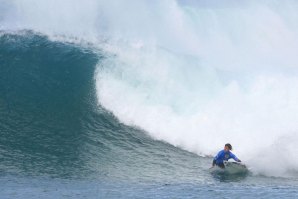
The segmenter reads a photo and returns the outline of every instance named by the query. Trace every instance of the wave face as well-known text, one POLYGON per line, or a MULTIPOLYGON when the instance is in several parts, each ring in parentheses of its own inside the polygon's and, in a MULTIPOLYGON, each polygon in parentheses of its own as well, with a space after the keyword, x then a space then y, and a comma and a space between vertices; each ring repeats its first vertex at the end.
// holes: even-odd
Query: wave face
POLYGON ((98 104, 115 115, 121 123, 145 130, 152 138, 166 142, 203 156, 212 155, 227 142, 232 142, 238 156, 250 166, 254 172, 272 176, 284 176, 297 175, 298 162, 295 158, 297 153, 298 135, 298 72, 298 59, 296 55, 298 48, 297 30, 298 8, 297 2, 289 0, 281 3, 269 1, 246 1, 229 3, 224 2, 208 3, 204 1, 133 1, 128 5, 125 1, 116 2, 95 1, 82 2, 60 1, 42 2, 33 0, 24 2, 20 0, 10 1, 2 0, 0 20, 2 29, 10 31, 28 29, 45 34, 52 40, 80 42, 82 40, 97 47, 106 58, 100 61, 93 59, 97 63, 95 76, 88 76, 88 81, 95 81, 98 104), (52 10, 57 14, 52 17, 52 10))
POLYGON ((82 118, 91 107, 87 105, 92 99, 90 95, 93 71, 98 59, 92 52, 79 49, 69 44, 63 44, 56 42, 51 42, 44 36, 36 35, 31 32, 23 32, 19 35, 4 34, 0 37, 1 73, 0 88, 1 96, 0 123, 1 138, 1 163, 5 171, 9 173, 43 173, 63 175, 67 176, 85 166, 80 157, 84 150, 84 142, 87 132, 82 130, 82 118))

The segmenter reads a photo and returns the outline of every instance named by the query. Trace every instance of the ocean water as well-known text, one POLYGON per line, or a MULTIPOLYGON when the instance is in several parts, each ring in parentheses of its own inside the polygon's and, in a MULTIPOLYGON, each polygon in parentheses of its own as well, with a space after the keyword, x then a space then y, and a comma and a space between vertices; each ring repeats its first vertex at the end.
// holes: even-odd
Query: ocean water
POLYGON ((298 60, 296 53, 298 49, 297 2, 288 0, 282 2, 274 1, 162 1, 115 1, 107 2, 98 0, 74 1, 0 0, 0 198, 298 198, 298 120, 298 60), (209 171, 213 157, 228 141, 234 146, 234 153, 250 168, 247 175, 212 175, 209 171))

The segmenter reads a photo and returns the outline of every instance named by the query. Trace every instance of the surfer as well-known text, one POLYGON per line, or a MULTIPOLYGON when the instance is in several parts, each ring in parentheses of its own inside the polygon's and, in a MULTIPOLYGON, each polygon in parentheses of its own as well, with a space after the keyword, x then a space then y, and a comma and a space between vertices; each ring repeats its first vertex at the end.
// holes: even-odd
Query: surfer
POLYGON ((225 168, 224 161, 227 161, 232 158, 233 159, 238 162, 241 162, 241 160, 239 159, 231 152, 232 148, 231 144, 227 143, 226 145, 225 143, 224 149, 218 152, 218 153, 214 158, 212 164, 212 166, 215 166, 216 165, 220 167, 221 168, 225 168))

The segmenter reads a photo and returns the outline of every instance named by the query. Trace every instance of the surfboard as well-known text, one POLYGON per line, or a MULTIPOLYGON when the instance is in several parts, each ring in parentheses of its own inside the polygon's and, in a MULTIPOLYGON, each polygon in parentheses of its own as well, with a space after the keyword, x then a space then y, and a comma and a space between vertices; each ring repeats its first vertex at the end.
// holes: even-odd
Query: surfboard
POLYGON ((214 174, 246 174, 248 173, 248 169, 245 164, 244 164, 240 162, 234 162, 224 161, 225 168, 221 168, 217 166, 212 167, 210 168, 210 172, 214 174))

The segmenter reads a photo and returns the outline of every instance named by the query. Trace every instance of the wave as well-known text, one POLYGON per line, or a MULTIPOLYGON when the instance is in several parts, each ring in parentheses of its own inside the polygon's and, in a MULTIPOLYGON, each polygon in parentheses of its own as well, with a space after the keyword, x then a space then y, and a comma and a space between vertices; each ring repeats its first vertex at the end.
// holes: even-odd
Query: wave
POLYGON ((298 143, 297 130, 297 82, 297 58, 295 53, 298 49, 297 30, 297 3, 289 0, 282 3, 267 1, 249 1, 215 4, 202 1, 153 1, 134 1, 129 5, 123 1, 118 2, 90 1, 86 2, 54 1, 46 3, 32 0, 31 2, 15 1, 11 2, 5 1, 0 10, 10 10, 0 16, 2 30, 30 29, 49 35, 53 40, 73 38, 77 41, 81 39, 99 47, 104 52, 106 59, 98 63, 95 76, 98 103, 111 112, 123 123, 144 129, 152 138, 165 141, 171 144, 203 156, 212 155, 227 142, 232 143, 239 157, 250 165, 255 173, 277 176, 288 176, 297 171, 298 162, 294 157, 297 151, 295 147, 298 143), (55 10, 54 17, 51 10, 55 10))
POLYGON ((73 43, 51 41, 47 36, 28 31, 23 31, 12 34, 4 32, 0 38, 0 71, 1 75, 0 82, 0 133, 2 138, 0 142, 1 159, 0 176, 6 175, 19 176, 38 176, 60 178, 81 178, 94 179, 103 181, 115 179, 129 181, 137 179, 155 181, 173 178, 172 172, 182 173, 180 168, 186 169, 193 166, 197 161, 193 154, 177 149, 170 145, 152 139, 139 129, 130 127, 123 124, 108 111, 98 104, 95 90, 94 73, 97 64, 105 61, 105 53, 100 53, 98 49, 94 50, 92 46, 79 46, 73 43), (165 169, 170 167, 175 167, 177 171, 165 169), (159 170, 159 176, 154 175, 159 170), (190 159, 183 163, 185 159, 190 159))

